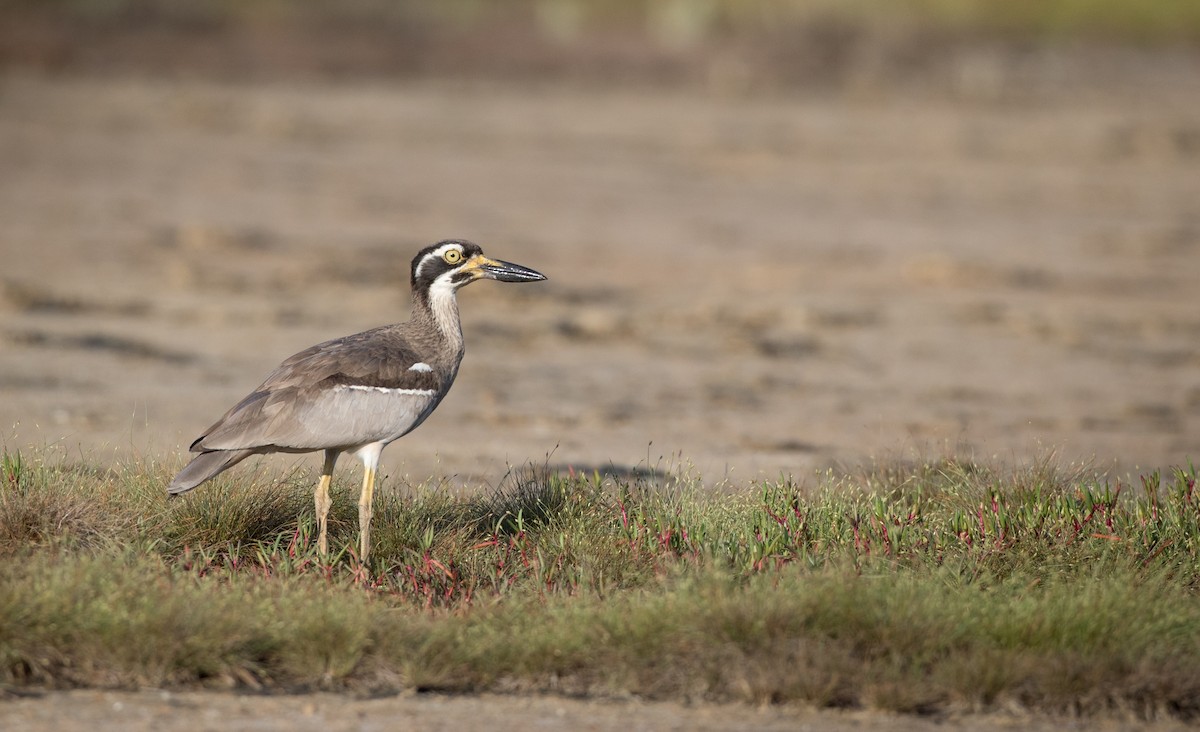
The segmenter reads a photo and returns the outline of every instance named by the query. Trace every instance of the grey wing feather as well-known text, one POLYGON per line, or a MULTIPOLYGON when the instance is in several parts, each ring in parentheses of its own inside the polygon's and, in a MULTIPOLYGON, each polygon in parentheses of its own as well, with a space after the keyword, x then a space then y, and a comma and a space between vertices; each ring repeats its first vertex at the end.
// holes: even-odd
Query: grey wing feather
POLYGON ((415 352, 376 330, 321 343, 286 359, 261 385, 231 409, 190 446, 192 451, 258 448, 292 450, 311 450, 358 445, 373 441, 395 439, 418 425, 433 410, 444 391, 434 373, 409 371, 410 366, 421 359, 415 352), (431 395, 392 393, 374 390, 348 389, 350 385, 435 392, 431 395))
POLYGON ((279 430, 274 436, 275 444, 292 449, 327 447, 332 443, 339 447, 356 446, 378 441, 389 442, 402 436, 416 427, 432 412, 438 401, 437 396, 343 389, 327 390, 316 398, 296 407, 293 414, 286 422, 281 420, 279 430))
POLYGON ((220 451, 204 452, 192 459, 186 467, 177 474, 168 487, 168 493, 173 496, 186 492, 235 465, 254 453, 254 450, 234 450, 232 451, 220 451))

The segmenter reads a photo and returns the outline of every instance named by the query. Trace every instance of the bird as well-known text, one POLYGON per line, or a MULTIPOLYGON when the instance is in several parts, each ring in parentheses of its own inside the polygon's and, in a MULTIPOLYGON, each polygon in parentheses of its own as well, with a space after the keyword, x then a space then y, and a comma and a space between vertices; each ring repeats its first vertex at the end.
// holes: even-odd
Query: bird
POLYGON ((505 282, 533 282, 547 279, 545 275, 527 267, 486 257, 479 245, 462 239, 448 239, 422 249, 411 262, 412 306, 411 319, 319 343, 286 359, 253 391, 236 404, 190 445, 190 452, 198 453, 173 479, 166 490, 171 497, 185 493, 255 454, 324 452, 324 461, 314 500, 318 529, 318 552, 328 554, 327 517, 331 502, 329 489, 335 464, 342 453, 354 454, 363 464, 363 480, 359 503, 359 561, 365 566, 369 554, 373 496, 380 454, 387 445, 417 428, 436 408, 452 386, 465 353, 456 291, 481 278, 505 282))

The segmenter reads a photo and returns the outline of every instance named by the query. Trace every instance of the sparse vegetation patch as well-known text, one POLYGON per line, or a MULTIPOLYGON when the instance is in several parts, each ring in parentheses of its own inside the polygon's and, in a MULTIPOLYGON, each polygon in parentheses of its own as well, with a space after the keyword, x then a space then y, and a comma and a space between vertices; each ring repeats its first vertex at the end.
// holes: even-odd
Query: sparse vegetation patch
POLYGON ((741 492, 716 492, 679 480, 623 481, 526 469, 493 491, 458 499, 429 488, 381 492, 371 565, 362 567, 355 556, 353 501, 335 499, 329 562, 315 552, 307 475, 254 481, 223 477, 208 489, 169 503, 160 490, 170 470, 143 464, 103 471, 9 451, 0 469, 0 684, 129 687, 198 685, 260 689, 523 690, 883 709, 919 713, 1017 703, 1038 711, 1194 718, 1200 696, 1200 503, 1193 466, 1130 485, 1057 472, 1051 465, 1005 472, 954 461, 850 475, 827 474, 811 489, 784 481, 741 492))

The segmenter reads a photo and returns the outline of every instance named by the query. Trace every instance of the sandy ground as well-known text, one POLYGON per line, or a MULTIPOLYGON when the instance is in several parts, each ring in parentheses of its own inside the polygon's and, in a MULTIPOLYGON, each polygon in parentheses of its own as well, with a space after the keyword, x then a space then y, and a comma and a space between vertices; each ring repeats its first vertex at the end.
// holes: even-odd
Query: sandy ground
POLYGON ((255 696, 200 692, 148 691, 136 692, 85 691, 55 692, 39 697, 0 701, 0 728, 8 730, 51 730, 58 732, 87 732, 98 728, 137 732, 224 732, 228 730, 287 730, 291 732, 372 732, 376 730, 467 730, 484 728, 498 732, 533 732, 539 730, 573 730, 603 732, 757 730, 764 732, 887 730, 894 732, 932 732, 954 730, 969 732, 1057 732, 1061 730, 1173 732, 1187 727, 1169 722, 1147 724, 1130 721, 1033 718, 1019 713, 922 718, 865 711, 823 711, 794 707, 758 708, 734 705, 688 705, 631 700, 605 701, 560 698, 487 695, 467 697, 432 695, 408 695, 375 699, 357 699, 331 694, 296 696, 255 696))
MULTIPOLYGON (((947 454, 1018 463, 1049 455, 1121 474, 1200 457, 1200 76, 1107 92, 1076 88, 1010 99, 918 99, 898 93, 740 100, 681 93, 422 84, 234 84, 7 75, 0 83, 0 441, 10 449, 49 443, 68 459, 182 462, 185 445, 284 357, 316 341, 407 317, 407 266, 416 249, 441 237, 473 237, 492 255, 536 267, 552 279, 539 285, 478 284, 460 294, 469 353, 453 392, 426 425, 384 453, 385 490, 436 475, 452 487, 496 483, 508 464, 549 458, 556 465, 685 468, 733 486, 786 472, 803 478, 826 466, 947 454)), ((508 697, 248 697, 220 694, 71 692, 0 703, 3 729, 462 729, 486 718, 491 729, 1029 729, 1021 716, 938 721, 873 715, 508 697)), ((315 458, 266 459, 266 475, 315 458)))
MULTIPOLYGON (((428 423, 384 454, 392 482, 448 476, 451 484, 497 481, 506 464, 545 460, 575 466, 692 467, 714 484, 884 459, 956 454, 1015 463, 1050 454, 1122 473, 1181 463, 1200 454, 1200 95, 1196 77, 1104 94, 1085 89, 1009 100, 917 99, 902 94, 746 99, 678 93, 432 84, 288 84, 45 78, 15 74, 0 79, 0 432, 9 447, 47 443, 94 461, 134 455, 178 465, 189 442, 284 357, 320 340, 408 317, 408 263, 418 247, 448 236, 477 239, 490 254, 543 270, 551 281, 536 285, 478 284, 460 294, 469 352, 454 390, 428 423)), ((265 464, 271 471, 316 458, 275 457, 265 464)))

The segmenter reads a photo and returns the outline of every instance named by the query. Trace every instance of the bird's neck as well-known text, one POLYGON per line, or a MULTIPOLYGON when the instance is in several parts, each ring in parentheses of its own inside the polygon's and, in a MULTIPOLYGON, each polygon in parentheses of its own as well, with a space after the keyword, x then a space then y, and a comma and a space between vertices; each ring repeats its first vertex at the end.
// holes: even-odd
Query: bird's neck
POLYGON ((452 348, 459 351, 463 350, 463 339, 460 316, 454 286, 435 282, 427 291, 414 296, 414 317, 427 319, 446 340, 452 348))

